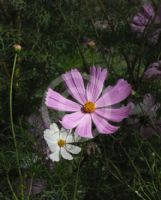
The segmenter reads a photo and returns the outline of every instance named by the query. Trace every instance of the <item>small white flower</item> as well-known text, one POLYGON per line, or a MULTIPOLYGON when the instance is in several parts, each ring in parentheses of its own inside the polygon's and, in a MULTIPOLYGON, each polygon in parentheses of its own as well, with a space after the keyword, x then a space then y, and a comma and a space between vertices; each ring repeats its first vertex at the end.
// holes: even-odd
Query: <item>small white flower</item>
POLYGON ((53 161, 58 161, 60 160, 60 156, 62 156, 64 159, 71 160, 73 159, 73 156, 70 154, 78 154, 81 150, 81 148, 72 144, 73 143, 78 141, 78 138, 75 138, 71 133, 69 130, 66 130, 63 128, 62 127, 60 131, 58 127, 55 123, 54 123, 50 125, 50 128, 45 130, 44 133, 44 138, 46 141, 48 145, 51 152, 52 152, 49 156, 49 158, 53 161))

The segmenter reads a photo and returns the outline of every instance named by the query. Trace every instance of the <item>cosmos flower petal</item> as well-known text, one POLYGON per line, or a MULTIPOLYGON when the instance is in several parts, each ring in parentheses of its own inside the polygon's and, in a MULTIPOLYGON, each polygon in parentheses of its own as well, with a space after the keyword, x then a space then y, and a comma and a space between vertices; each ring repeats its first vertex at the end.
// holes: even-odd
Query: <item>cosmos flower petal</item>
POLYGON ((55 132, 50 129, 46 129, 44 132, 44 138, 48 143, 48 141, 53 144, 55 143, 53 142, 59 138, 59 132, 55 132))
POLYGON ((75 131, 79 136, 86 138, 93 138, 92 131, 92 124, 91 115, 89 114, 85 114, 84 116, 78 125, 75 131))
POLYGON ((109 123, 104 119, 95 113, 92 113, 92 119, 98 131, 99 132, 105 134, 111 134, 117 131, 119 127, 114 126, 109 123))
POLYGON ((144 16, 144 13, 138 13, 135 17, 134 15, 133 22, 134 24, 138 26, 143 27, 145 28, 148 23, 150 19, 149 17, 144 16))
POLYGON ((71 153, 73 154, 77 154, 80 153, 81 149, 80 147, 74 145, 68 144, 66 146, 66 150, 71 153))
POLYGON ((69 153, 67 152, 65 148, 61 148, 60 152, 63 158, 68 160, 72 160, 73 158, 73 156, 69 153))
POLYGON ((81 105, 79 105, 79 104, 65 98, 61 95, 55 91, 50 88, 49 88, 47 92, 45 103, 46 105, 52 109, 60 111, 73 112, 77 111, 81 109, 81 105))
POLYGON ((161 75, 161 70, 154 67, 150 67, 152 68, 148 68, 145 73, 144 76, 145 79, 148 79, 152 77, 160 77, 161 75))
POLYGON ((143 10, 143 15, 148 18, 150 19, 155 15, 154 10, 151 4, 150 3, 146 3, 145 5, 144 3, 143 10))
POLYGON ((68 133, 66 140, 67 143, 71 143, 75 142, 74 135, 70 133, 68 133))
POLYGON ((49 158, 53 161, 57 161, 57 163, 60 159, 60 152, 58 151, 55 152, 49 155, 49 158))
POLYGON ((87 91, 87 97, 88 101, 92 101, 95 102, 97 100, 101 93, 104 85, 104 82, 107 76, 107 70, 105 69, 100 68, 102 67, 97 67, 93 66, 92 68, 91 66, 90 73, 90 79, 88 84, 87 85, 86 93, 87 91))
POLYGON ((68 135, 68 134, 67 130, 63 129, 60 131, 60 139, 66 140, 68 135))
POLYGON ((61 127, 60 132, 60 133, 64 134, 61 136, 66 139, 66 141, 70 143, 71 141, 72 143, 73 139, 74 134, 73 134, 71 129, 66 129, 63 127, 61 127), (70 136, 71 136, 71 137, 70 138, 70 136))
POLYGON ((55 132, 59 132, 59 129, 56 123, 52 123, 50 126, 50 128, 55 134, 55 132))
POLYGON ((59 148, 58 144, 51 144, 51 141, 47 141, 47 143, 51 152, 55 152, 59 151, 60 148, 59 148))
POLYGON ((134 16, 133 21, 134 24, 140 26, 145 25, 146 22, 147 24, 147 19, 144 17, 145 16, 139 13, 138 15, 134 16))
POLYGON ((109 85, 108 87, 103 90, 102 95, 110 91, 114 86, 109 85))
POLYGON ((117 104, 118 103, 122 101, 126 98, 128 97, 131 92, 131 86, 128 82, 123 79, 120 79, 114 87, 113 87, 103 95, 97 100, 96 105, 97 108, 104 107, 117 104))
POLYGON ((130 25, 133 31, 140 33, 143 33, 145 29, 145 26, 139 26, 132 23, 130 24, 132 25, 130 25))
POLYGON ((124 106, 120 108, 100 108, 95 110, 95 114, 96 113, 100 116, 107 119, 108 120, 116 122, 120 122, 125 118, 127 118, 131 110, 131 107, 129 103, 127 106, 124 106))
POLYGON ((84 116, 85 114, 80 111, 81 112, 77 112, 70 114, 66 114, 63 118, 61 122, 60 120, 60 122, 65 129, 71 129, 77 126, 80 122, 84 116))
POLYGON ((86 96, 84 84, 83 79, 80 73, 77 69, 72 69, 72 70, 62 75, 62 77, 65 82, 72 97, 78 101, 79 103, 84 104, 86 101, 86 96))

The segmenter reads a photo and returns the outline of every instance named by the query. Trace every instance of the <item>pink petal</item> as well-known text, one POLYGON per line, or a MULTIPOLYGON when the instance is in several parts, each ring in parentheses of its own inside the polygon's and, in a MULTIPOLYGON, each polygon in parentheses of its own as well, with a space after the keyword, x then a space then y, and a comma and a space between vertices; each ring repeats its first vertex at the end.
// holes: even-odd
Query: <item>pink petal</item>
POLYGON ((100 108, 95 110, 95 114, 96 113, 101 117, 106 118, 108 120, 116 122, 120 122, 121 121, 125 118, 127 118, 131 110, 131 108, 130 103, 129 105, 121 107, 122 108, 113 109, 115 108, 100 108))
POLYGON ((90 70, 90 78, 89 82, 87 86, 87 97, 88 101, 92 101, 95 102, 97 100, 101 93, 104 85, 104 82, 107 76, 107 70, 105 69, 102 70, 101 67, 97 67, 93 66, 90 70))
POLYGON ((109 123, 101 117, 95 113, 92 113, 92 119, 99 133, 107 134, 111 134, 117 131, 119 127, 114 126, 109 123))
POLYGON ((79 103, 84 104, 86 101, 86 96, 84 84, 83 79, 80 73, 77 69, 74 69, 62 75, 62 77, 65 82, 67 86, 69 91, 73 98, 75 98, 79 103))
POLYGON ((146 17, 150 19, 153 17, 154 17, 155 13, 154 14, 154 10, 151 4, 149 3, 145 3, 143 6, 142 14, 146 17))
POLYGON ((77 112, 70 114, 66 114, 63 118, 61 122, 60 122, 65 129, 71 129, 77 126, 80 122, 84 116, 85 114, 80 111, 78 112, 77 112))
POLYGON ((161 76, 161 70, 156 67, 150 67, 152 68, 148 68, 145 72, 144 74, 144 78, 148 78, 146 79, 153 77, 161 76))
POLYGON ((47 92, 46 98, 45 100, 45 104, 49 107, 56 110, 60 111, 73 112, 77 111, 81 109, 81 105, 79 105, 79 104, 65 98, 63 96, 49 88, 47 92))
POLYGON ((132 30, 140 33, 144 32, 146 27, 147 27, 147 24, 148 26, 154 16, 155 15, 154 10, 151 4, 147 3, 145 4, 144 4, 141 10, 133 17, 132 22, 130 25, 131 25, 132 30))
POLYGON ((89 114, 85 114, 84 116, 78 125, 75 131, 79 136, 86 138, 93 138, 92 131, 92 124, 91 115, 89 114))
POLYGON ((148 22, 147 18, 143 15, 139 13, 140 14, 136 14, 138 15, 134 16, 133 20, 133 24, 139 26, 146 26, 146 25, 148 22))
POLYGON ((142 26, 136 25, 132 23, 130 25, 132 30, 135 32, 143 33, 145 29, 145 26, 142 26))
POLYGON ((102 94, 104 94, 110 91, 114 86, 109 85, 108 87, 103 90, 102 94))
POLYGON ((100 97, 96 103, 96 106, 97 108, 104 107, 111 105, 114 105, 122 101, 128 97, 131 92, 131 86, 128 82, 123 79, 121 79, 116 83, 117 84, 108 91, 104 94, 102 95, 104 96, 100 97))

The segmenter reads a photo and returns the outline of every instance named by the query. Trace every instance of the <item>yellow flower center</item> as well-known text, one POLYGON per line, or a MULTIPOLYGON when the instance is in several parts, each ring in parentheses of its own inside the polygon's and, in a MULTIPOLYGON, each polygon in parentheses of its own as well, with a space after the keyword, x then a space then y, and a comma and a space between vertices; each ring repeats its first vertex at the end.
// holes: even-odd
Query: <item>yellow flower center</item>
POLYGON ((59 147, 64 147, 66 143, 66 141, 62 139, 61 138, 58 142, 59 147))
POLYGON ((95 104, 93 102, 87 101, 83 106, 83 111, 86 113, 91 113, 95 111, 95 104))

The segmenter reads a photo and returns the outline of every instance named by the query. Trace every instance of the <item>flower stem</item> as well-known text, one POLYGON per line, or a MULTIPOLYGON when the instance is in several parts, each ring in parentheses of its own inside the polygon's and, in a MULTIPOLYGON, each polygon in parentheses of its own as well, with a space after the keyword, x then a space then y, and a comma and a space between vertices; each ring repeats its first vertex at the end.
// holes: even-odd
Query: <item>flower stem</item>
POLYGON ((7 181, 11 191, 13 195, 14 200, 18 200, 18 199, 14 191, 9 177, 8 172, 6 176, 7 176, 7 181))
POLYGON ((82 159, 83 151, 81 151, 81 153, 78 165, 78 169, 76 175, 75 185, 74 189, 73 200, 76 200, 77 188, 78 182, 78 178, 79 174, 80 166, 82 159))
POLYGON ((19 157, 18 149, 17 144, 15 131, 14 127, 13 118, 13 83, 15 71, 16 67, 17 57, 18 56, 16 52, 14 59, 13 65, 11 78, 10 85, 10 118, 11 128, 13 140, 15 148, 16 160, 19 176, 20 180, 20 184, 21 198, 22 200, 24 199, 23 190, 23 182, 21 170, 20 168, 19 157))

